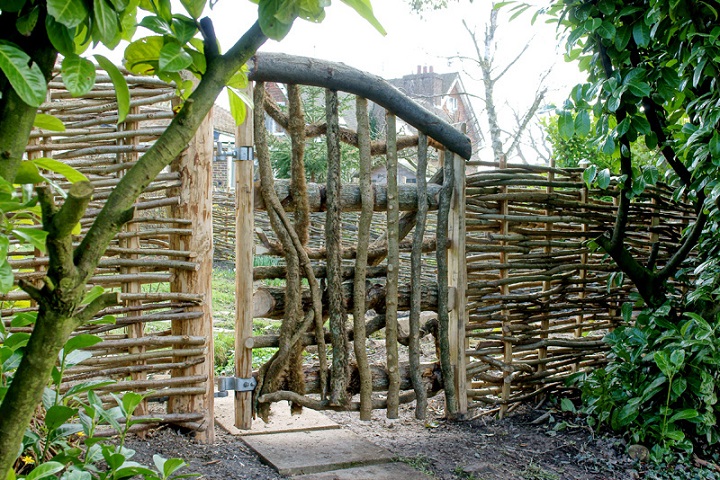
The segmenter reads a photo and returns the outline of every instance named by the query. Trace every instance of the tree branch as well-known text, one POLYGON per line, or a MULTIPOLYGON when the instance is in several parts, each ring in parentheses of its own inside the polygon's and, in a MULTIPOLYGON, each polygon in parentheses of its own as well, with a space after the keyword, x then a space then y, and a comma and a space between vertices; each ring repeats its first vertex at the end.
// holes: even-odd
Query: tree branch
POLYGON ((199 84, 181 110, 174 118, 164 133, 126 174, 111 193, 98 217, 75 252, 75 263, 78 267, 81 279, 86 280, 93 272, 100 258, 112 239, 124 223, 131 218, 129 214, 136 199, 149 184, 182 150, 192 138, 201 122, 213 106, 215 100, 228 81, 267 39, 256 22, 236 43, 227 53, 219 56, 208 63, 206 72, 199 84))
POLYGON ((701 210, 689 235, 686 235, 680 247, 661 270, 656 274, 659 281, 666 281, 676 272, 682 262, 686 259, 690 252, 697 244, 702 233, 708 218, 707 212, 701 210))
POLYGON ((76 321, 82 324, 93 318, 97 313, 106 308, 120 303, 119 292, 112 292, 103 294, 96 298, 91 302, 82 310, 75 315, 76 321))

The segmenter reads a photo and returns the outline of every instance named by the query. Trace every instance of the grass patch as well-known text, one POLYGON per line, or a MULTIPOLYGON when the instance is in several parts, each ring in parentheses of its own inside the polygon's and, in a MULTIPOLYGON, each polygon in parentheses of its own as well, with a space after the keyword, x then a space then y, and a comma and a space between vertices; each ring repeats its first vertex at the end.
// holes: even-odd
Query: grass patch
POLYGON ((432 469, 432 460, 423 454, 418 454, 413 457, 398 457, 397 460, 398 461, 405 463, 424 474, 431 476, 435 476, 435 473, 432 469))

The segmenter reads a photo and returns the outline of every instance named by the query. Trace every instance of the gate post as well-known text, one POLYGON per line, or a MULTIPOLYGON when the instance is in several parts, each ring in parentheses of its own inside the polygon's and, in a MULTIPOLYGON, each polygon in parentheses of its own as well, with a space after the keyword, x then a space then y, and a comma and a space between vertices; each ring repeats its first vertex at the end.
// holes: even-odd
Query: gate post
POLYGON ((466 238, 466 195, 465 160, 458 155, 449 155, 454 163, 454 180, 448 222, 448 294, 452 297, 448 300, 451 307, 449 314, 449 334, 450 358, 455 376, 453 380, 456 388, 458 403, 458 415, 461 417, 467 414, 468 407, 466 365, 466 351, 468 347, 468 341, 466 337, 467 311, 467 299, 466 295, 467 283, 467 271, 465 246, 466 238))
MULTIPOLYGON (((252 298, 253 294, 254 222, 254 186, 253 123, 249 107, 244 123, 237 127, 235 141, 236 150, 235 169, 236 226, 235 232, 236 290, 235 349, 235 377, 248 378, 252 377, 253 317, 252 298)), ((249 430, 252 425, 252 391, 235 391, 235 426, 239 429, 249 430)), ((248 92, 252 97, 252 87, 248 86, 248 92)), ((263 108, 261 104, 254 108, 263 108)))
MULTIPOLYGON (((190 312, 202 312, 200 317, 188 320, 172 320, 172 335, 201 336, 206 339, 205 361, 197 365, 173 370, 172 377, 205 377, 202 383, 205 389, 204 393, 172 396, 168 404, 168 411, 175 413, 199 412, 203 414, 202 427, 197 433, 197 439, 207 443, 214 443, 214 360, 212 310, 213 238, 212 221, 212 172, 213 146, 213 119, 211 110, 200 125, 195 135, 181 155, 171 165, 171 170, 180 174, 181 185, 178 189, 179 203, 171 207, 171 218, 184 219, 188 223, 176 224, 175 228, 187 228, 188 224, 192 226, 192 235, 171 235, 171 249, 194 252, 198 270, 174 270, 170 287, 172 292, 198 292, 204 295, 202 304, 191 308, 190 312)), ((183 357, 174 357, 174 361, 182 361, 183 357)))

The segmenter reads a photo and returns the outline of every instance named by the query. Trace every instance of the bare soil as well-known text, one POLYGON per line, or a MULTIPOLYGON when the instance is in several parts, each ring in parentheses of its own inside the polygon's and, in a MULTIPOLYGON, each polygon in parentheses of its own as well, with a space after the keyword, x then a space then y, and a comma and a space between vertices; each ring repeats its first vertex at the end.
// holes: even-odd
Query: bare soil
MULTIPOLYGON (((375 411, 371 422, 361 422, 355 412, 327 412, 328 416, 340 425, 389 450, 400 460, 437 479, 495 480, 630 479, 642 477, 642 466, 635 465, 625 452, 626 446, 618 439, 596 436, 589 430, 573 423, 573 415, 543 408, 522 407, 501 421, 489 415, 465 422, 448 422, 443 420, 443 405, 442 396, 430 400, 429 421, 415 420, 412 405, 401 407, 400 419, 390 420, 384 417, 386 411, 375 411), (541 425, 532 422, 544 415, 546 419, 541 425)), ((234 437, 217 428, 217 442, 213 445, 203 445, 195 442, 190 436, 167 428, 153 431, 146 439, 132 439, 128 446, 138 451, 136 461, 152 463, 152 454, 183 458, 191 464, 186 472, 196 472, 206 479, 274 479, 285 478, 264 464, 238 437, 234 437)))

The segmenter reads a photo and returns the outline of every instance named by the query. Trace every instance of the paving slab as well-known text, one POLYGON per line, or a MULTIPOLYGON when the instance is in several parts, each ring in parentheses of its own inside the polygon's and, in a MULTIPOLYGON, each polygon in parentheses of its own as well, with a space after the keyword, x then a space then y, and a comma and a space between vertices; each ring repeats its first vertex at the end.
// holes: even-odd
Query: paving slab
POLYGON ((253 421, 251 430, 239 430, 234 425, 235 420, 234 411, 234 395, 231 391, 228 396, 215 398, 215 418, 216 424, 232 435, 250 435, 291 432, 295 431, 318 430, 339 429, 340 426, 321 413, 304 407, 302 415, 291 415, 289 403, 285 402, 274 403, 271 408, 271 413, 267 424, 259 418, 253 421))
POLYGON ((393 455, 388 451, 369 442, 351 431, 342 429, 333 430, 293 432, 278 434, 265 434, 240 437, 249 446, 265 461, 276 469, 280 474, 289 476, 325 472, 360 466, 388 463, 392 461, 393 455))
POLYGON ((403 463, 388 463, 388 464, 364 466, 313 474, 302 475, 293 477, 294 480, 396 480, 400 479, 405 480, 431 480, 433 478, 403 463))

